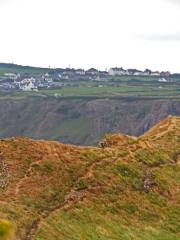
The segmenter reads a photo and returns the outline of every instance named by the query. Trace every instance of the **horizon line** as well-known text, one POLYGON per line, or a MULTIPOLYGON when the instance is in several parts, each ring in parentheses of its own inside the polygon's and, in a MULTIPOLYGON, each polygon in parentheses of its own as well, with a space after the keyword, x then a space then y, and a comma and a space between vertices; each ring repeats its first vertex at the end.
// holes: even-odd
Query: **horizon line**
POLYGON ((12 62, 1 62, 0 60, 0 64, 9 65, 15 65, 21 67, 36 68, 45 69, 49 70, 48 69, 52 70, 59 69, 76 69, 74 70, 79 69, 81 69, 86 71, 92 68, 94 68, 99 71, 109 71, 106 69, 119 68, 123 68, 125 70, 133 69, 135 70, 142 71, 142 72, 148 69, 149 70, 153 72, 157 72, 155 71, 162 72, 170 72, 172 74, 180 74, 180 72, 173 72, 175 71, 171 72, 170 70, 152 70, 149 68, 144 68, 143 70, 138 68, 129 68, 125 69, 121 66, 122 67, 118 67, 117 65, 112 67, 108 67, 103 70, 100 70, 100 68, 98 68, 94 66, 93 66, 89 68, 77 67, 78 68, 74 67, 71 67, 73 66, 69 65, 66 67, 60 67, 54 66, 53 68, 50 64, 48 67, 36 65, 25 64, 21 64, 12 62))

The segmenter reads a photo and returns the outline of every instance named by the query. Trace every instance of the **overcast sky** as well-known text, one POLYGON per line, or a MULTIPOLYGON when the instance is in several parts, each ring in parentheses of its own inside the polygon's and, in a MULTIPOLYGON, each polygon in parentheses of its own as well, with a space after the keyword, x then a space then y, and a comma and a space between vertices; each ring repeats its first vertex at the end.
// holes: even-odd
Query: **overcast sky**
POLYGON ((117 66, 122 66, 125 68, 137 68, 141 69, 150 68, 153 70, 169 70, 173 72, 180 72, 180 0, 0 0, 0 62, 12 62, 20 64, 40 66, 64 67, 68 66, 85 68, 94 67, 101 69, 117 66))

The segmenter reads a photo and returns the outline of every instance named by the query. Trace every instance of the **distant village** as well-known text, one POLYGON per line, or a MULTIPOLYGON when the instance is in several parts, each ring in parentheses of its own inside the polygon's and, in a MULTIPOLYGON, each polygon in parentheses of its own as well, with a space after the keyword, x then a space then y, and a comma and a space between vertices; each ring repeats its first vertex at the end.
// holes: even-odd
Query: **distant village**
POLYGON ((93 81, 106 82, 111 79, 116 78, 119 76, 154 76, 159 77, 159 82, 166 82, 168 77, 172 74, 168 71, 166 72, 152 71, 147 68, 144 72, 136 69, 129 69, 125 70, 124 68, 115 68, 110 68, 109 71, 100 71, 94 68, 89 69, 89 70, 69 68, 63 69, 57 68, 59 69, 50 69, 45 73, 22 73, 24 72, 15 73, 7 72, 0 76, 0 90, 5 90, 3 91, 9 90, 14 91, 12 90, 29 91, 37 91, 41 89, 46 89, 61 88, 67 86, 78 86, 78 81, 93 81))

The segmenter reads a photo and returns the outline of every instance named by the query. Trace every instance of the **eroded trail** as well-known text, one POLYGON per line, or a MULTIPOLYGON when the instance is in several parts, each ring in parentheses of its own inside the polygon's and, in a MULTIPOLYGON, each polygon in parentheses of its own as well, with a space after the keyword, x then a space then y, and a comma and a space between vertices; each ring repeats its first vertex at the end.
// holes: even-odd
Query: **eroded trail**
MULTIPOLYGON (((165 124, 161 124, 163 125, 159 126, 159 130, 157 127, 158 126, 155 126, 156 130, 156 134, 153 134, 154 138, 154 140, 158 139, 172 131, 177 128, 177 120, 174 118, 170 116, 167 120, 165 124), (157 129, 160 131, 158 133, 157 129)), ((145 136, 150 132, 148 132, 143 135, 145 136)), ((153 129, 149 131, 153 131, 154 128, 151 128, 153 129)))
POLYGON ((24 180, 25 182, 27 178, 28 180, 28 178, 31 174, 32 173, 33 165, 37 164, 35 165, 37 165, 41 163, 42 161, 43 160, 39 160, 35 162, 33 162, 31 163, 23 178, 21 179, 20 180, 17 184, 14 190, 14 193, 16 197, 19 193, 20 189, 23 184, 24 180))
POLYGON ((4 154, 0 153, 0 189, 4 189, 7 185, 8 183, 9 173, 8 168, 5 163, 3 159, 3 155, 4 154))
MULTIPOLYGON (((71 189, 69 193, 68 192, 64 198, 64 201, 50 210, 48 212, 47 210, 42 212, 40 216, 35 220, 34 221, 28 230, 25 237, 25 240, 31 240, 37 235, 40 230, 43 220, 47 218, 49 215, 58 210, 61 210, 70 208, 75 204, 84 200, 89 192, 87 188, 82 189, 78 189, 76 186, 79 181, 82 180, 86 180, 92 177, 94 168, 95 168, 98 161, 97 162, 93 162, 89 167, 84 176, 79 177, 76 182, 74 187, 71 189)), ((30 166, 29 170, 31 170, 31 167, 33 166, 30 166)), ((25 178, 29 177, 28 176, 27 174, 25 178)))

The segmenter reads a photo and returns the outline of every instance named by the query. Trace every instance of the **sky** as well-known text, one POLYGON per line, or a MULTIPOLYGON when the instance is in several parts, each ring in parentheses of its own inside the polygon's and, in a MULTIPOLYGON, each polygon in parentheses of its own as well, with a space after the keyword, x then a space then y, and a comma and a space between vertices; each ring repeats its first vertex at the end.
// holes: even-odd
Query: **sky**
POLYGON ((0 0, 0 62, 11 62, 24 65, 29 65, 45 67, 68 67, 83 68, 87 69, 93 67, 103 70, 112 67, 137 68, 142 70, 148 68, 154 70, 169 70, 172 72, 180 72, 180 63, 179 59, 180 53, 180 0, 0 0))

